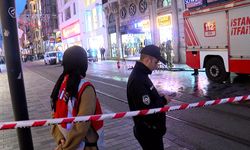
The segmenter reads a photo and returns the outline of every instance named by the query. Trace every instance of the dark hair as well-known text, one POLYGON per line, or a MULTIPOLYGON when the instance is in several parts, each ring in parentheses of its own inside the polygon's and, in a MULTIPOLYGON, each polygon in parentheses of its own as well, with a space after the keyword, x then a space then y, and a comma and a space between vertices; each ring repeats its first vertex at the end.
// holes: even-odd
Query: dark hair
POLYGON ((82 47, 78 46, 75 46, 68 48, 64 53, 62 65, 63 65, 63 72, 60 76, 55 85, 51 95, 51 104, 52 110, 56 111, 55 110, 55 105, 58 98, 59 91, 62 83, 64 79, 65 75, 69 75, 69 76, 66 87, 66 92, 68 97, 70 98, 75 97, 77 98, 78 88, 81 78, 86 76, 86 72, 88 67, 87 53, 86 52, 82 47))

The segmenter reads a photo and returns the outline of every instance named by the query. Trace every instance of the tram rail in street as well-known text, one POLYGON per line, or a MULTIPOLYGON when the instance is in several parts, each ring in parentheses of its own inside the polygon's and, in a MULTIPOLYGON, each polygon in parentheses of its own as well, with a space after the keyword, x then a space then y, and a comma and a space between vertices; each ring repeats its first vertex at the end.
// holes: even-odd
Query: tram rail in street
MULTIPOLYGON (((250 147, 250 140, 246 139, 221 131, 217 129, 212 128, 198 123, 190 121, 175 117, 171 115, 166 114, 166 117, 170 119, 174 120, 189 126, 200 130, 223 138, 231 141, 234 142, 250 147)), ((118 101, 125 104, 127 104, 129 103, 125 100, 112 95, 101 91, 97 89, 96 90, 97 93, 105 96, 116 101, 118 101)), ((250 121, 249 117, 243 116, 229 112, 225 112, 221 110, 215 110, 210 108, 206 108, 211 111, 225 114, 229 115, 246 120, 246 121, 250 121)), ((103 84, 107 86, 111 86, 115 88, 118 88, 117 85, 112 84, 97 80, 93 80, 90 78, 88 78, 89 80, 93 82, 97 82, 101 84, 103 84)), ((48 79, 41 74, 41 73, 36 72, 34 73, 38 74, 44 78, 45 78, 51 82, 56 83, 53 81, 48 79)), ((183 104, 184 102, 177 100, 173 100, 183 104)), ((122 88, 121 86, 118 87, 122 88)), ((124 88, 123 88, 124 90, 126 89, 124 88)), ((33 70, 32 72, 34 72, 33 70)))

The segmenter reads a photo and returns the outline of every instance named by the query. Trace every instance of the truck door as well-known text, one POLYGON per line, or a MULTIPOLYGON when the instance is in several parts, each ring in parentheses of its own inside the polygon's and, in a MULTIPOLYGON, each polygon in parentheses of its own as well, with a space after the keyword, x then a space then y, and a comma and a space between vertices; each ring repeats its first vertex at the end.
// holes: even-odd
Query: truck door
POLYGON ((234 72, 242 74, 250 74, 250 66, 249 68, 250 62, 250 6, 243 6, 245 7, 240 7, 233 9, 229 10, 229 25, 230 41, 229 39, 230 45, 230 61, 229 59, 230 72, 234 72))

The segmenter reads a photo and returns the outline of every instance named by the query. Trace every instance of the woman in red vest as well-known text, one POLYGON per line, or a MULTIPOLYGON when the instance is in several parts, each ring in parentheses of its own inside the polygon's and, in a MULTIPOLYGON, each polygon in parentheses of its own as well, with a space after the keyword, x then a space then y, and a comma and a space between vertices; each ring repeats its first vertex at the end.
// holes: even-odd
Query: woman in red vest
MULTIPOLYGON (((81 47, 77 46, 74 46, 67 49, 64 54, 62 63, 63 67, 63 72, 59 78, 55 86, 51 95, 51 103, 53 112, 52 118, 61 118, 79 116, 91 115, 98 114, 102 114, 100 105, 96 95, 95 89, 91 83, 85 80, 86 72, 88 67, 87 54, 85 50, 81 47)), ((89 122, 72 123, 56 125, 52 125, 52 134, 57 144, 56 150, 85 150, 89 149, 94 150, 102 149, 103 139, 103 131, 102 129, 103 125, 103 121, 87 121, 89 122)))

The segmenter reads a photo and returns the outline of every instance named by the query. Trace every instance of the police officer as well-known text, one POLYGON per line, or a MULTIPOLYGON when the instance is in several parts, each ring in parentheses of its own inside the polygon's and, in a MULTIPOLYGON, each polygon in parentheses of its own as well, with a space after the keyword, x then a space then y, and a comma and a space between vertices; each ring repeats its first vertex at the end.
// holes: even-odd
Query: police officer
MULTIPOLYGON (((166 64, 166 60, 161 56, 160 52, 160 48, 154 45, 149 45, 144 47, 141 51, 140 61, 137 61, 129 78, 127 86, 127 96, 130 110, 132 111, 136 110, 156 108, 164 107, 168 101, 168 96, 160 96, 153 84, 149 78, 148 75, 152 73, 152 71, 156 69, 159 61, 166 64)), ((139 116, 133 117, 134 123, 134 134, 136 138, 144 150, 164 150, 163 140, 163 136, 166 131, 166 118, 165 113, 158 113, 145 116, 139 116)))

